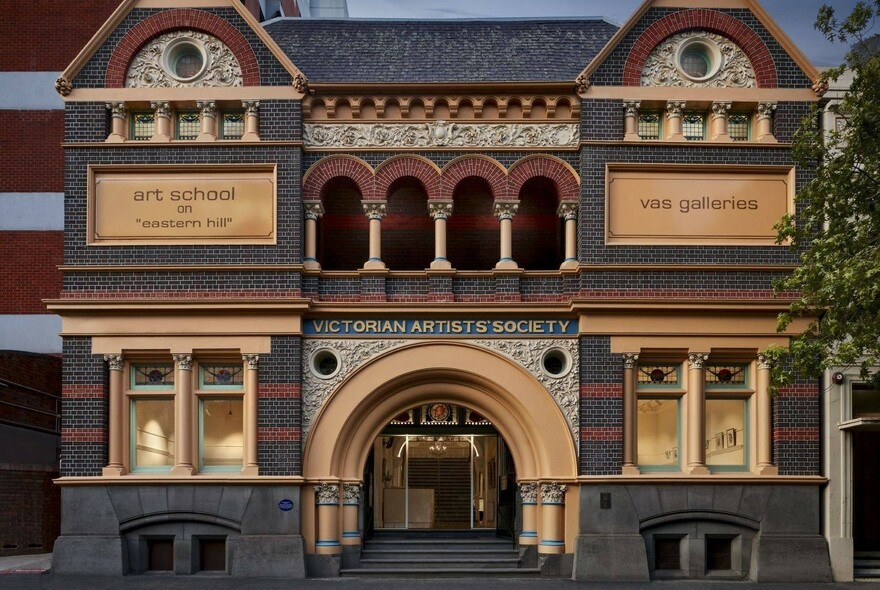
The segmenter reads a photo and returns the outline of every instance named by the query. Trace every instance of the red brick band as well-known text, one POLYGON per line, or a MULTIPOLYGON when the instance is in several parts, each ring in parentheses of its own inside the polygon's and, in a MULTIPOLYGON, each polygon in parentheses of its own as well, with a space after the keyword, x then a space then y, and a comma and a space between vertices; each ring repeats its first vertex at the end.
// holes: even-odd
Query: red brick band
POLYGON ((285 398, 301 398, 301 388, 300 384, 275 384, 261 383, 259 386, 258 398, 272 398, 276 399, 285 398))
POLYGON ((289 427, 285 428, 281 427, 275 427, 273 428, 259 428, 257 437, 259 441, 265 442, 274 441, 299 441, 301 438, 301 431, 299 427, 289 427))
POLYGON ((623 395, 623 384, 582 384, 580 390, 580 394, 582 398, 621 398, 623 395))
POLYGON ((62 398, 91 399, 100 399, 108 397, 108 392, 103 385, 87 384, 70 384, 62 386, 62 398))
POLYGON ((818 385, 803 384, 799 385, 786 386, 778 388, 777 397, 819 397, 820 392, 818 385))
POLYGON ((628 56, 624 67, 623 78, 623 86, 639 86, 641 82, 641 74, 647 59, 652 50, 666 38, 676 33, 691 29, 700 29, 719 34, 732 40, 746 53, 755 71, 757 84, 761 88, 777 88, 777 75, 773 58, 765 44, 751 28, 732 16, 711 9, 691 9, 677 12, 662 18, 647 28, 635 42, 628 56))
POLYGON ((301 290, 295 289, 293 290, 219 290, 215 291, 199 290, 125 291, 94 290, 72 291, 65 291, 61 293, 61 298, 66 300, 89 299, 235 299, 264 299, 297 298, 301 296, 301 290))
POLYGON ((200 31, 214 36, 224 43, 234 54, 241 68, 245 86, 259 86, 261 82, 259 67, 253 50, 241 32, 225 20, 215 15, 204 11, 192 9, 173 9, 154 14, 135 25, 123 38, 116 47, 109 61, 105 78, 105 86, 109 88, 120 88, 124 87, 126 73, 131 61, 144 44, 161 34, 175 30, 188 29, 200 31))
POLYGON ((397 180, 402 178, 411 177, 418 179, 423 187, 428 199, 435 199, 440 198, 441 192, 440 171, 430 161, 423 157, 411 156, 396 156, 384 161, 376 170, 374 184, 374 193, 377 198, 388 199, 390 186, 397 180))
POLYGON ((63 443, 103 443, 107 441, 106 429, 102 428, 62 428, 61 437, 63 443))
POLYGON ((789 427, 782 427, 773 429, 773 441, 819 441, 819 431, 818 427, 803 427, 799 428, 789 427))
POLYGON ((584 441, 590 440, 603 441, 613 441, 622 440, 623 434, 621 427, 605 427, 601 428, 581 427, 581 440, 584 441))

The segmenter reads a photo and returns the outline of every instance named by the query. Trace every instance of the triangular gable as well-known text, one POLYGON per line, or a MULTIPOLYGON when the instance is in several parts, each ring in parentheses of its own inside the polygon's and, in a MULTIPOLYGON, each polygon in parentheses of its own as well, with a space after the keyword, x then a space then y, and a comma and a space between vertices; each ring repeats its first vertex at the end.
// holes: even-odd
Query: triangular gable
POLYGON ((820 78, 820 73, 799 48, 756 0, 645 0, 633 14, 585 68, 577 78, 579 92, 586 91, 590 78, 606 60, 650 8, 656 7, 690 9, 697 8, 713 9, 720 8, 743 8, 751 12, 810 80, 815 84, 820 78))
MULTIPOLYGON (((64 96, 71 92, 74 79, 127 16, 142 4, 147 8, 156 8, 155 0, 123 0, 119 6, 62 73, 56 82, 56 90, 64 96)), ((233 8, 289 74, 298 90, 304 91, 307 83, 306 77, 293 63, 287 55, 264 29, 260 23, 239 0, 217 0, 211 4, 211 8, 233 8)), ((198 9, 205 8, 204 2, 198 3, 188 3, 182 0, 178 2, 169 2, 167 8, 172 9, 198 9)))

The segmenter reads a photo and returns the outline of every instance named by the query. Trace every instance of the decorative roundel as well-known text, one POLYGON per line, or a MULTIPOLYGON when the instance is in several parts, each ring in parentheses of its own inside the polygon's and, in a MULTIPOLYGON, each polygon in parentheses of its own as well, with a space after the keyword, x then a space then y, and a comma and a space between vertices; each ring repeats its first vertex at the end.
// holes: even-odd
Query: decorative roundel
POLYGON ((429 406, 428 411, 430 417, 433 422, 444 422, 448 420, 452 411, 448 404, 440 403, 434 403, 429 406))
POLYGON ((698 37, 687 40, 679 46, 677 58, 677 64, 682 75, 696 82, 701 82, 711 79, 723 66, 723 56, 717 44, 706 38, 698 37))
POLYGON ((541 364, 541 368, 548 376, 556 378, 562 377, 568 374, 572 367, 573 363, 569 352, 562 348, 550 348, 542 354, 541 364))
POLYGON ((322 379, 330 379, 337 375, 341 367, 341 360, 337 352, 331 349, 325 348, 314 351, 310 360, 310 368, 315 376, 322 379))
POLYGON ((209 64, 209 56, 204 47, 200 42, 190 37, 181 37, 167 44, 162 55, 162 66, 166 73, 171 77, 181 82, 190 82, 199 78, 205 71, 209 64))

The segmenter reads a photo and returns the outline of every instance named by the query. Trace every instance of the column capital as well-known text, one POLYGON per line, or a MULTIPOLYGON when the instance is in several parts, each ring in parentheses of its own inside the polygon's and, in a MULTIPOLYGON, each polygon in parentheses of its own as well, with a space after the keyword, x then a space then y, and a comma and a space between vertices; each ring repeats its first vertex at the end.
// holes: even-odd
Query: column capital
POLYGON ((666 118, 675 117, 681 117, 683 111, 686 106, 686 101, 668 101, 666 105, 666 118))
POLYGON ((345 483, 343 486, 343 504, 359 504, 362 486, 360 483, 345 483))
POLYGON ((375 219, 380 220, 387 214, 387 201, 374 201, 372 202, 362 202, 363 209, 367 218, 371 220, 375 219))
POLYGON ((126 106, 124 102, 106 102, 106 108, 111 111, 111 117, 119 119, 125 119, 127 115, 127 110, 126 106))
POLYGON ((110 371, 122 371, 124 367, 124 356, 121 354, 108 354, 104 355, 104 359, 108 364, 110 371))
POLYGON ((769 119, 773 117, 773 112, 777 107, 777 102, 760 102, 757 106, 758 119, 769 119))
POLYGON ((732 103, 725 101, 717 101, 712 103, 712 115, 714 118, 721 117, 727 117, 729 112, 732 107, 732 103))
POLYGON ((314 485, 314 491, 317 504, 339 504, 339 484, 323 483, 322 484, 314 485))
POLYGON ((501 220, 511 220, 517 213, 519 205, 519 201, 494 201, 494 215, 501 220))
POLYGON ((564 504, 564 493, 568 487, 564 484, 560 484, 556 482, 549 483, 541 483, 541 501, 545 504, 564 504))
POLYGON ((709 357, 708 353, 688 353, 688 363, 690 369, 704 369, 704 363, 707 361, 709 357))
POLYGON ((625 116, 632 117, 637 116, 640 105, 640 101, 634 100, 625 100, 623 103, 625 112, 625 116))
POLYGON ((537 503, 538 483, 533 481, 534 482, 526 482, 519 485, 522 503, 528 503, 533 504, 537 503))
POLYGON ((246 364, 248 370, 257 370, 259 362, 259 354, 243 354, 242 359, 246 364))
POLYGON ((150 104, 151 109, 153 109, 157 117, 170 118, 171 114, 170 103, 167 101, 151 101, 150 104))
POLYGON ((252 116, 257 115, 260 105, 260 100, 243 100, 242 105, 245 110, 246 114, 252 116))
POLYGON ((624 369, 633 369, 638 361, 639 355, 638 353, 623 353, 624 369))
POLYGON ((447 219, 452 214, 453 208, 453 201, 428 201, 428 206, 429 214, 433 220, 442 219, 447 219))
POLYGON ((574 201, 561 201, 557 209, 557 215, 566 221, 577 219, 579 207, 579 203, 574 201))
POLYGON ((773 368, 773 363, 771 359, 763 353, 759 353, 757 357, 757 370, 769 370, 773 368))
POLYGON ((306 219, 317 220, 324 215, 324 210, 323 206, 321 202, 304 202, 303 206, 304 210, 304 214, 306 219))
POLYGON ((184 370, 192 370, 192 362, 193 358, 191 354, 173 354, 172 357, 174 361, 177 365, 179 369, 184 370))
POLYGON ((196 104, 197 107, 200 111, 203 116, 212 117, 216 116, 216 103, 213 101, 197 101, 196 104))

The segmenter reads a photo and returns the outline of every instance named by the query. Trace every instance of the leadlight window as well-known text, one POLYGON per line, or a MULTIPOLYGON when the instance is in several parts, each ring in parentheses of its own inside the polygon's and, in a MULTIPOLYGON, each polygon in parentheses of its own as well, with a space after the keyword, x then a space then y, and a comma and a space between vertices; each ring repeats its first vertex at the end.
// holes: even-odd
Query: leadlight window
POLYGON ((745 113, 731 113, 728 118, 728 132, 731 138, 735 141, 746 141, 750 139, 751 119, 750 115, 745 113))
POLYGON ((705 113, 685 113, 682 120, 683 122, 683 134, 686 140, 703 140, 705 137, 705 128, 706 118, 705 113))
POLYGON ((142 390, 173 389, 175 384, 175 373, 173 364, 166 364, 136 364, 131 366, 131 388, 142 390))
POLYGON ((177 127, 176 139, 185 140, 193 140, 197 138, 201 130, 201 120, 199 112, 182 111, 177 113, 176 121, 177 127))
POLYGON ((659 113, 654 112, 652 113, 639 113, 638 120, 638 133, 641 139, 660 139, 661 135, 661 119, 659 113))
POLYGON ((233 363, 231 364, 209 364, 200 366, 200 389, 237 389, 239 390, 243 388, 243 365, 233 363))
POLYGON ((244 112, 223 112, 221 118, 221 126, 220 135, 223 140, 241 139, 244 133, 244 112))
POLYGON ((131 134, 132 140, 148 140, 153 137, 155 129, 155 114, 151 112, 132 112, 131 125, 132 125, 131 134))
POLYGON ((741 364, 720 364, 716 365, 707 365, 705 371, 705 380, 707 389, 734 388, 744 388, 747 384, 747 365, 741 364))
POLYGON ((648 387, 674 387, 676 388, 680 386, 680 365, 664 364, 653 364, 651 365, 639 365, 638 372, 638 384, 639 388, 648 387))

